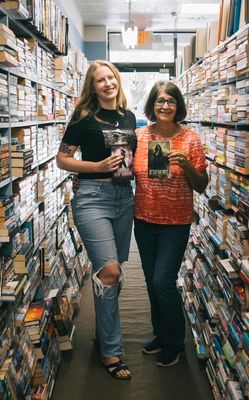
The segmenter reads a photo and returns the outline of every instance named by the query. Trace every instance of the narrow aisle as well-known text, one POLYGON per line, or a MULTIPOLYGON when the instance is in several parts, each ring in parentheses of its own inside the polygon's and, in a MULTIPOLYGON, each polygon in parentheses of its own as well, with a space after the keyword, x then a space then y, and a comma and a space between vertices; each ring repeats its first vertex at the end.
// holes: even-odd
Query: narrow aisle
POLYGON ((139 257, 135 243, 133 238, 129 261, 126 266, 126 276, 125 285, 121 293, 120 302, 120 307, 123 335, 126 355, 124 359, 131 369, 133 375, 131 381, 117 381, 107 374, 100 361, 97 346, 94 342, 94 310, 90 275, 86 279, 82 290, 83 296, 79 315, 76 320, 76 335, 74 341, 74 351, 63 353, 61 363, 52 400, 192 400, 212 400, 213 396, 206 376, 204 366, 199 363, 196 357, 191 334, 187 323, 186 356, 181 358, 180 362, 172 367, 160 368, 155 365, 156 355, 144 355, 141 351, 141 347, 144 341, 152 337, 150 321, 149 303, 139 257))

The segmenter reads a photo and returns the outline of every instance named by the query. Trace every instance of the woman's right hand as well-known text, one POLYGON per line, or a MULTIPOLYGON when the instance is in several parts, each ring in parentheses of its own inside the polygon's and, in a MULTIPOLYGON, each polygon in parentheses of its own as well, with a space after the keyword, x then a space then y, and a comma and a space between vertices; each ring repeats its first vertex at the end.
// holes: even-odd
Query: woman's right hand
POLYGON ((113 172, 117 170, 119 165, 124 158, 123 156, 119 155, 114 155, 114 154, 110 156, 103 160, 98 162, 99 166, 99 172, 113 172))

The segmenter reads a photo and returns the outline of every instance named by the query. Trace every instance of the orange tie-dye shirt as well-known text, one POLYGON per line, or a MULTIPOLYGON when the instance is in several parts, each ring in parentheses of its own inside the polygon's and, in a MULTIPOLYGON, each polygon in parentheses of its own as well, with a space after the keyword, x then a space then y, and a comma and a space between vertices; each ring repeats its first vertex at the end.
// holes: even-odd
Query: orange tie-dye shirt
MULTIPOLYGON (((135 212, 135 218, 157 224, 187 224, 192 223, 194 219, 193 206, 193 191, 187 180, 182 168, 175 165, 171 167, 171 178, 167 179, 148 178, 148 140, 165 140, 165 138, 156 135, 152 133, 152 125, 136 129, 137 141, 137 147, 134 162, 134 169, 136 181, 135 212)), ((199 172, 203 172, 206 168, 207 164, 200 139, 197 133, 185 126, 180 133, 171 139, 171 150, 177 150, 183 152, 187 157, 192 166, 199 172)))

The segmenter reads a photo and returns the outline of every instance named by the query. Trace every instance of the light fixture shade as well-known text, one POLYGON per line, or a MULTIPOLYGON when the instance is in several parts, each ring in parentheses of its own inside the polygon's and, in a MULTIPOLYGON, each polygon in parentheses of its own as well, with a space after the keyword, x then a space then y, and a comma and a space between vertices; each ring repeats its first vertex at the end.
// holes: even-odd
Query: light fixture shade
POLYGON ((138 29, 134 24, 133 22, 129 22, 123 27, 122 28, 122 36, 123 44, 127 49, 130 48, 135 48, 138 42, 138 29))

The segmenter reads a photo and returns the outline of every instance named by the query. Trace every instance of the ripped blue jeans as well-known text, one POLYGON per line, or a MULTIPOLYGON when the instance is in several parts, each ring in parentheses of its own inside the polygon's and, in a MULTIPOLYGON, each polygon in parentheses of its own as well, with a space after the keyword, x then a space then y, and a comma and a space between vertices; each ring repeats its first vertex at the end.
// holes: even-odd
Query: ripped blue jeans
POLYGON ((134 209, 134 198, 132 187, 128 184, 115 184, 108 182, 100 182, 92 180, 85 180, 81 179, 79 188, 75 194, 72 203, 74 221, 88 254, 89 259, 92 263, 92 274, 94 293, 96 320, 96 331, 100 344, 100 350, 102 357, 107 357, 123 354, 123 347, 120 323, 118 299, 124 276, 121 264, 128 259, 132 228, 134 209), (98 276, 99 271, 113 261, 119 263, 121 272, 119 282, 113 285, 103 285, 98 276))

